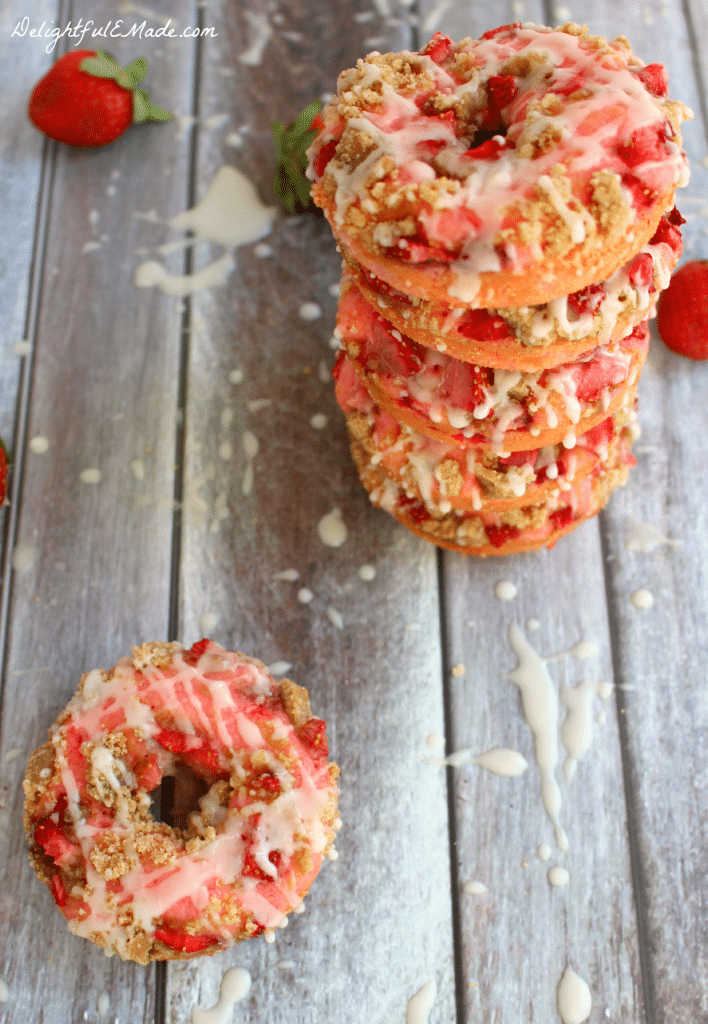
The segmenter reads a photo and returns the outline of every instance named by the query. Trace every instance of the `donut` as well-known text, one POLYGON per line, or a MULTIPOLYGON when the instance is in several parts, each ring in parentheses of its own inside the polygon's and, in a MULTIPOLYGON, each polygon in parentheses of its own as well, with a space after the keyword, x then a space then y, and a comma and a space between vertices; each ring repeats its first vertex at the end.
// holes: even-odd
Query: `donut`
POLYGON ((437 32, 421 52, 372 53, 339 76, 337 93, 313 123, 318 132, 308 151, 312 196, 324 212, 338 241, 371 273, 400 292, 451 306, 494 308, 539 305, 607 279, 653 237, 663 213, 672 207, 675 189, 688 183, 688 162, 681 148, 680 124, 693 115, 682 103, 669 99, 666 69, 658 63, 645 66, 622 36, 611 43, 571 22, 556 30, 515 23, 457 43, 437 32))
POLYGON ((74 932, 124 959, 142 963, 210 955, 239 941, 286 925, 288 912, 297 909, 327 854, 332 855, 337 819, 337 766, 329 761, 324 722, 311 716, 307 691, 286 679, 276 683, 261 662, 223 649, 205 638, 187 650, 177 643, 144 643, 109 671, 95 670, 83 675, 77 692, 50 730, 50 740, 31 755, 26 772, 24 821, 32 865, 74 932), (190 772, 204 794, 183 828, 152 819, 149 793, 179 769, 190 772))
POLYGON ((380 313, 367 303, 349 277, 344 279, 341 289, 336 334, 343 347, 339 359, 347 358, 370 395, 380 407, 418 432, 463 447, 490 447, 497 452, 511 452, 555 444, 593 427, 620 408, 630 388, 635 384, 648 351, 649 333, 645 322, 640 323, 628 337, 594 349, 578 360, 535 373, 490 368, 460 361, 421 345, 396 330, 380 313))
POLYGON ((635 431, 626 427, 621 433, 613 458, 582 477, 565 481, 566 486, 557 488, 541 501, 521 507, 498 511, 479 510, 474 512, 455 510, 445 513, 417 498, 410 498, 401 487, 373 462, 363 446, 356 442, 352 442, 352 455, 361 480, 373 504, 392 515, 409 530, 424 539, 444 548, 481 557, 500 556, 551 547, 562 537, 599 512, 615 489, 625 483, 630 469, 636 462, 630 450, 635 431))
POLYGON ((360 444, 374 464, 403 489, 407 497, 420 500, 428 507, 444 514, 454 509, 465 511, 501 511, 542 502, 557 488, 596 471, 604 463, 609 463, 614 457, 621 431, 632 415, 624 410, 579 437, 573 449, 558 445, 518 452, 502 457, 487 451, 451 447, 422 435, 399 423, 369 400, 369 412, 350 408, 346 413, 346 422, 351 442, 360 444))
POLYGON ((534 371, 550 368, 582 356, 593 348, 626 336, 642 321, 654 315, 658 295, 668 284, 683 248, 679 225, 685 221, 674 207, 661 221, 650 242, 608 279, 538 306, 502 308, 497 310, 467 309, 423 300, 398 292, 370 273, 353 259, 343 245, 342 252, 350 275, 368 303, 381 312, 396 329, 423 345, 462 360, 496 368, 534 371))

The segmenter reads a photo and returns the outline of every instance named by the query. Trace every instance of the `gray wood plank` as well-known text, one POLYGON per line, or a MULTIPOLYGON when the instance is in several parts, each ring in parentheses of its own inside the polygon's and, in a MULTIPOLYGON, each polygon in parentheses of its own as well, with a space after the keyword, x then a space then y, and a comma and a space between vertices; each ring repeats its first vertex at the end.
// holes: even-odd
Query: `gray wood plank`
MULTIPOLYGON (((8 926, 3 930, 0 974, 10 990, 4 1020, 62 1022, 96 1018, 98 995, 107 992, 112 1019, 150 1021, 154 1020, 154 971, 106 960, 98 949, 73 937, 28 865, 21 827, 22 779, 25 756, 46 738, 46 729, 76 687, 81 672, 95 666, 109 667, 137 641, 164 636, 168 619, 177 375, 181 318, 164 296, 138 290, 132 281, 136 260, 133 250, 154 237, 132 213, 169 203, 184 203, 189 142, 174 125, 136 128, 108 149, 77 152, 60 146, 53 185, 42 287, 42 303, 36 325, 34 374, 25 437, 44 436, 50 444, 46 453, 24 452, 21 506, 17 511, 17 543, 34 550, 30 567, 13 573, 0 754, 5 795, 1 888, 8 926), (129 464, 139 458, 147 469, 144 481, 135 480, 129 464), (101 471, 97 484, 82 482, 80 473, 90 467, 101 471)), ((152 59, 153 97, 181 112, 189 110, 192 41, 180 39, 164 46, 162 59, 143 41, 143 48, 152 59)), ((75 4, 72 15, 104 24, 116 14, 111 4, 75 4)), ((112 45, 118 59, 135 57, 134 40, 112 45)), ((183 5, 184 23, 192 12, 183 5)))
MULTIPOLYGON (((319 217, 279 218, 268 240, 273 256, 259 260, 248 246, 237 251, 237 267, 225 288, 193 297, 193 316, 204 326, 193 336, 187 428, 187 480, 202 477, 211 463, 216 475, 200 490, 209 508, 206 530, 185 523, 181 583, 181 633, 187 643, 201 635, 200 616, 215 614, 214 639, 266 660, 291 663, 290 676, 309 689, 314 710, 328 721, 332 753, 342 768, 339 860, 325 865, 300 916, 295 916, 273 944, 247 943, 218 958, 170 969, 169 1012, 175 1024, 186 1022, 193 1004, 213 1005, 223 971, 233 963, 248 968, 254 980, 251 997, 240 1011, 244 1020, 273 1023, 404 1020, 407 998, 432 977, 440 989, 431 1021, 448 1021, 454 1013, 446 780, 419 768, 425 734, 443 730, 435 550, 401 533, 387 517, 371 508, 354 475, 329 373, 334 357, 329 345, 337 300, 328 290, 339 278, 339 261, 329 229, 319 217), (325 548, 317 533, 318 520, 336 506, 342 510, 349 537, 340 549, 325 548), (241 491, 246 462, 241 440, 248 429, 259 439, 252 494, 241 491), (297 314, 302 302, 317 302, 323 316, 308 323, 297 314), (219 522, 214 513, 218 493, 225 493, 229 517, 219 522), (274 580, 273 575, 291 567, 301 574, 296 582, 274 580), (376 578, 367 584, 357 574, 363 564, 375 566, 376 578), (318 432, 309 422, 315 413, 327 416, 327 428, 318 432), (234 446, 232 459, 219 459, 219 447, 226 440, 234 446), (296 599, 303 586, 315 595, 308 605, 296 599), (327 616, 330 607, 342 614, 342 630, 327 616), (243 383, 228 383, 233 368, 243 371, 243 383), (248 402, 261 400, 273 403, 255 412, 248 402), (223 410, 231 410, 234 422, 224 429, 223 410)), ((258 65, 245 71, 233 58, 245 49, 243 13, 225 8, 217 41, 206 44, 202 93, 204 118, 225 109, 233 112, 226 133, 246 122, 252 127, 234 155, 214 133, 199 138, 199 182, 201 194, 222 162, 235 162, 257 186, 264 201, 269 202, 273 159, 269 122, 290 118, 316 94, 334 88, 337 74, 373 46, 398 49, 406 44, 405 26, 375 15, 363 23, 352 20, 353 6, 340 2, 326 8, 292 4, 279 23, 268 15, 273 34, 258 65), (212 71, 223 63, 237 72, 220 80, 212 71)), ((248 8, 267 15, 265 4, 248 8)))
MULTIPOLYGON (((707 427, 705 406, 706 368, 671 354, 655 335, 640 387, 640 423, 644 432, 637 446, 639 462, 624 493, 611 505, 604 519, 615 627, 615 654, 622 691, 629 791, 640 860, 640 882, 645 906, 647 971, 653 991, 650 1022, 669 1024, 705 1017, 708 1006, 705 873, 706 861, 704 837, 708 821, 708 793, 701 767, 696 768, 696 752, 704 747, 707 715, 704 678, 707 649, 704 625, 707 612, 705 536, 706 512, 701 486, 708 464, 699 442, 707 427), (651 524, 681 541, 680 547, 659 547, 652 554, 627 550, 630 520, 651 524), (630 595, 640 587, 654 594, 654 607, 644 612, 630 604, 630 595)), ((684 138, 691 161, 691 183, 678 197, 678 206, 686 215, 684 259, 706 258, 706 101, 694 78, 694 67, 705 60, 700 43, 707 16, 703 4, 690 5, 695 35, 689 35, 681 5, 670 3, 652 11, 653 24, 623 9, 619 24, 645 60, 659 59, 667 64, 672 94, 692 106, 697 118, 685 127, 684 138)), ((605 14, 615 23, 617 10, 605 14)))

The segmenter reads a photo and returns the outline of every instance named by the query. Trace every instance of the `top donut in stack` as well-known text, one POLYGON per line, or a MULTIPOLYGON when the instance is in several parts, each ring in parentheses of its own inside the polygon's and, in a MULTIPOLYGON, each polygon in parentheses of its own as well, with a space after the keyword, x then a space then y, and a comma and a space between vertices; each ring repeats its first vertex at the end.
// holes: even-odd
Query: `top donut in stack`
POLYGON ((420 53, 372 54, 339 76, 338 93, 315 122, 319 131, 309 151, 313 198, 326 214, 346 262, 338 327, 345 353, 338 365, 338 396, 347 413, 359 471, 374 500, 434 541, 481 554, 546 544, 601 507, 612 489, 626 477, 634 388, 647 348, 646 321, 680 254, 679 216, 674 209, 674 190, 688 181, 687 161, 681 148, 680 123, 692 115, 682 103, 670 100, 664 66, 641 63, 624 38, 609 42, 572 23, 555 30, 515 23, 456 44, 438 32, 420 53), (527 485, 539 484, 539 460, 559 465, 546 449, 561 445, 569 452, 604 423, 583 498, 574 465, 541 502, 518 483, 518 467, 526 466, 527 485), (407 456, 394 473, 386 456, 392 446, 407 456), (452 501, 468 488, 470 507, 452 501), (432 454, 428 440, 447 447, 432 454))

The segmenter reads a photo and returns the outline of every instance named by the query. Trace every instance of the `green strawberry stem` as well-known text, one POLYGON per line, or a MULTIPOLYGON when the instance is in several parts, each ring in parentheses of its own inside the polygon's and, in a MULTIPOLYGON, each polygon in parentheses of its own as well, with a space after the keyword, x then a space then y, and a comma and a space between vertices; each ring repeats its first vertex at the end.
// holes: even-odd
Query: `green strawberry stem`
POLYGON ((173 115, 159 106, 150 103, 147 90, 136 88, 148 72, 148 61, 142 57, 136 58, 125 68, 118 64, 112 56, 105 51, 99 50, 94 57, 85 58, 79 65, 79 69, 95 77, 113 79, 118 85, 132 93, 133 103, 133 122, 138 123, 148 120, 165 122, 172 119, 173 115))
POLYGON ((279 121, 272 123, 272 130, 277 150, 278 159, 273 184, 274 192, 288 213, 294 214, 297 202, 303 207, 309 206, 311 184, 304 173, 307 167, 306 151, 317 134, 317 129, 311 128, 311 123, 323 104, 316 99, 303 109, 286 129, 285 122, 279 121))

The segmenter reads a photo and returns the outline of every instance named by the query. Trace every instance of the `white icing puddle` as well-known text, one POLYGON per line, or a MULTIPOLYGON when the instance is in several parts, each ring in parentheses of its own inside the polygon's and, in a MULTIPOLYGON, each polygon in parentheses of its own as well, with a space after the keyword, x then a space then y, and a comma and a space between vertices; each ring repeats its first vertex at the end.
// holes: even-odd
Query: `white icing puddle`
POLYGON ((94 485, 101 481, 101 472, 98 468, 90 467, 83 470, 79 473, 79 479, 84 483, 90 485, 94 485))
POLYGON ((308 604, 312 601, 314 596, 312 591, 308 588, 304 588, 299 589, 297 596, 298 601, 303 604, 308 604))
POLYGON ((342 546, 345 542, 347 538, 347 527, 343 520, 340 508, 335 508, 320 519, 317 528, 320 539, 325 546, 336 548, 342 546))
POLYGON ((97 1010, 100 1017, 106 1017, 109 1011, 110 1002, 108 993, 104 991, 99 994, 97 1001, 97 1010))
POLYGON ((550 869, 547 874, 547 877, 550 884, 555 887, 565 887, 569 882, 569 873, 564 867, 555 866, 550 869))
MULTIPOLYGON (((176 231, 192 231, 196 238, 188 240, 187 245, 199 240, 215 242, 229 249, 255 242, 270 231, 276 209, 262 204, 252 183, 235 167, 223 166, 218 170, 203 199, 193 208, 175 216, 167 222, 176 231)), ((158 287, 168 295, 183 297, 196 291, 224 284, 234 264, 232 252, 228 252, 200 270, 188 275, 172 275, 159 261, 149 260, 139 265, 135 274, 135 284, 140 287, 158 287)))
POLYGON ((191 1015, 191 1024, 227 1024, 227 1015, 236 1003, 245 999, 251 989, 251 976, 245 969, 234 967, 226 971, 222 979, 218 1003, 209 1009, 193 1008, 191 1015))
POLYGON ((438 749, 443 746, 444 741, 442 736, 437 733, 429 733, 425 738, 425 744, 430 749, 438 749))
POLYGON ((344 627, 344 623, 342 615, 338 610, 331 606, 326 608, 326 613, 329 620, 337 629, 342 630, 344 627))
POLYGON ((473 763, 496 775, 503 777, 519 777, 528 769, 528 761, 516 750, 496 747, 472 759, 473 763))
POLYGON ((31 452, 38 454, 43 454, 47 452, 49 447, 49 443, 47 438, 38 434, 31 439, 28 446, 31 452))
POLYGON ((36 559, 37 553, 37 549, 31 546, 22 544, 18 544, 13 550, 11 558, 11 563, 14 570, 18 572, 23 572, 28 570, 36 559))
POLYGON ((211 611, 206 611, 199 617, 199 627, 202 636, 207 637, 212 633, 219 620, 219 616, 215 613, 211 611))
POLYGON ((373 581, 376 575, 376 570, 374 566, 367 564, 361 566, 358 571, 359 577, 365 582, 369 582, 373 581))
POLYGON ((567 966, 558 985, 557 992, 557 1007, 563 1024, 581 1024, 589 1017, 592 1007, 591 993, 587 984, 571 967, 567 966))
POLYGON ((500 600, 508 602, 514 599, 517 595, 518 591, 516 585, 508 581, 499 581, 495 586, 494 590, 496 597, 500 600))
POLYGON ((477 880, 473 880, 464 884, 462 888, 464 893, 470 895, 483 895, 488 892, 488 888, 481 882, 477 880))
POLYGON ((547 862, 550 858, 552 853, 551 847, 547 843, 542 843, 538 845, 536 853, 538 858, 543 862, 547 862))
POLYGON ((630 594, 630 600, 633 606, 640 610, 648 610, 653 606, 654 600, 652 593, 645 589, 639 589, 630 594))
POLYGON ((292 666, 291 663, 283 661, 279 661, 268 666, 268 670, 272 676, 282 676, 290 670, 292 666))
POLYGON ((645 553, 650 553, 663 546, 675 547, 681 544, 680 540, 668 538, 662 531, 650 524, 642 523, 634 519, 629 519, 626 543, 627 550, 645 553))
POLYGON ((565 776, 569 781, 575 773, 578 761, 591 747, 593 736, 593 694, 606 701, 612 690, 612 685, 606 682, 596 682, 584 680, 573 687, 563 684, 560 688, 560 699, 567 712, 561 728, 561 737, 565 748, 569 755, 563 766, 565 776))
POLYGON ((298 309, 298 314, 300 318, 306 321, 313 321, 319 318, 322 313, 321 307, 316 302, 303 302, 298 309))
POLYGON ((436 998, 437 992, 436 984, 434 980, 430 980, 417 990, 412 997, 408 1000, 406 1012, 406 1024, 428 1024, 430 1014, 436 998))

